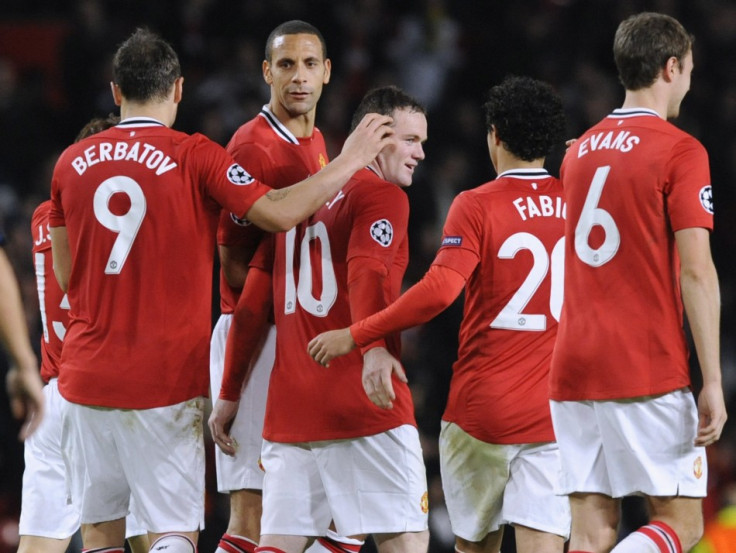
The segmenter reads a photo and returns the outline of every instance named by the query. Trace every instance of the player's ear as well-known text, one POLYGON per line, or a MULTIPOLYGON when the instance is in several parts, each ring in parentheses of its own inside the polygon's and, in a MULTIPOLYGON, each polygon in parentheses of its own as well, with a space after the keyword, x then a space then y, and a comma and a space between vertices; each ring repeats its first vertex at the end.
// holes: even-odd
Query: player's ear
POLYGON ((120 89, 118 85, 111 81, 110 83, 112 95, 116 106, 120 106, 122 101, 122 95, 120 89))
POLYGON ((662 75, 665 82, 671 82, 673 79, 676 73, 680 73, 682 70, 679 59, 675 56, 671 56, 667 61, 662 71, 662 75))
POLYGON ((263 60, 262 67, 263 77, 265 81, 269 86, 271 85, 273 81, 271 71, 270 64, 267 60, 263 60))
POLYGON ((323 84, 328 84, 330 79, 331 73, 331 60, 328 58, 324 60, 325 74, 323 80, 323 84))
POLYGON ((180 77, 175 80, 174 85, 174 101, 176 104, 180 103, 182 98, 183 92, 183 84, 184 78, 180 77))

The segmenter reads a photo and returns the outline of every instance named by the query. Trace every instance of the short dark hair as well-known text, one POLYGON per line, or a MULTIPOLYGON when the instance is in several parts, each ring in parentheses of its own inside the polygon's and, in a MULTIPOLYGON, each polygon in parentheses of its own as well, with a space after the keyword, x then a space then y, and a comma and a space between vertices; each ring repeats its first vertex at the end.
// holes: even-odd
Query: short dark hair
POLYGON ((90 120, 79 132, 75 139, 75 143, 80 141, 90 136, 98 133, 114 126, 120 122, 120 117, 111 113, 106 117, 96 117, 90 120))
POLYGON ((305 34, 314 35, 319 39, 322 49, 323 59, 327 59, 326 41, 318 29, 312 25, 304 21, 298 20, 291 20, 277 26, 269 35, 266 42, 265 53, 265 59, 271 63, 273 44, 276 38, 286 35, 305 34))
POLYGON ((170 91, 173 84, 181 75, 181 69, 178 57, 170 44, 154 33, 144 28, 138 28, 126 41, 122 43, 115 54, 113 61, 113 80, 118 86, 123 96, 128 100, 140 102, 164 99, 170 91))
POLYGON ((613 49, 614 58, 619 74, 619 79, 625 89, 633 91, 645 88, 654 83, 659 73, 665 66, 669 58, 674 57, 681 61, 691 50, 694 39, 675 18, 660 13, 643 12, 629 17, 620 24, 615 34, 613 49))
POLYGON ((547 156, 555 145, 563 141, 565 130, 565 119, 562 101, 549 84, 529 77, 509 76, 500 84, 492 87, 489 91, 487 101, 484 106, 487 131, 493 127, 498 138, 504 143, 504 147, 515 156, 525 161, 531 161, 547 156))
POLYGON ((366 93, 354 113, 351 124, 350 133, 355 129, 366 114, 371 113, 376 113, 391 116, 395 110, 404 109, 426 115, 426 110, 424 106, 397 86, 390 85, 376 88, 375 88, 366 93))

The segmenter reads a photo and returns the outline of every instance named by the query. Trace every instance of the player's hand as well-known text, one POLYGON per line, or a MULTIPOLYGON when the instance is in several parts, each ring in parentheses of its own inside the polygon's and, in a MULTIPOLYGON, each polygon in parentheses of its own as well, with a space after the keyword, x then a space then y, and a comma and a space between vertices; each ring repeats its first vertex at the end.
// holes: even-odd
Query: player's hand
POLYGON ((570 149, 569 148, 573 146, 573 145, 577 140, 577 138, 571 138, 573 139, 569 139, 565 142, 566 150, 566 151, 570 149))
POLYGON ((392 374, 396 373, 398 379, 403 382, 408 382, 405 373, 399 361, 394 358, 385 348, 377 347, 365 352, 362 380, 364 390, 372 402, 377 406, 384 409, 393 409, 393 401, 396 397, 393 389, 392 374))
POLYGON ((716 442, 720 437, 727 418, 724 397, 722 388, 720 384, 704 384, 703 388, 700 393, 698 399, 699 422, 697 435, 695 441, 695 446, 707 446, 716 442))
POLYGON ((213 409, 208 421, 208 425, 214 442, 225 455, 234 456, 237 451, 238 444, 229 434, 232 423, 237 413, 239 405, 239 401, 231 401, 218 398, 213 406, 213 409))
POLYGON ((320 334, 311 340, 308 345, 308 353, 313 359, 325 367, 329 367, 329 361, 335 358, 349 353, 356 345, 348 328, 344 328, 338 330, 328 331, 320 334))
POLYGON ((11 412, 16 419, 24 421, 18 438, 23 441, 33 434, 40 424, 44 414, 45 401, 43 391, 43 383, 36 367, 29 367, 22 369, 13 367, 6 373, 6 388, 9 396, 11 412))
POLYGON ((394 122, 391 117, 374 113, 367 113, 346 140, 343 146, 341 153, 359 162, 359 167, 363 167, 372 162, 384 147, 395 143, 394 130, 390 125, 394 122))

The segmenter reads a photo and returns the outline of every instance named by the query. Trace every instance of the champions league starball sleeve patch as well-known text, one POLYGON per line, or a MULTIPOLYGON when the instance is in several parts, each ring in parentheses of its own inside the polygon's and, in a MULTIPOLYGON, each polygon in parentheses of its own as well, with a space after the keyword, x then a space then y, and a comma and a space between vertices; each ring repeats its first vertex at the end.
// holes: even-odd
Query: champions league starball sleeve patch
POLYGON ((251 223, 248 219, 238 217, 238 216, 231 212, 230 215, 232 222, 239 226, 247 226, 251 224, 251 223))
POLYGON ((699 196, 702 207, 710 214, 714 214, 714 207, 712 193, 712 188, 710 184, 700 189, 699 196))
POLYGON ((384 247, 388 247, 392 243, 393 235, 393 228, 390 222, 386 219, 381 219, 376 221, 370 226, 370 237, 384 247))
POLYGON ((253 177, 238 164, 237 163, 230 166, 227 171, 227 176, 230 181, 234 184, 240 186, 247 185, 254 181, 253 177))

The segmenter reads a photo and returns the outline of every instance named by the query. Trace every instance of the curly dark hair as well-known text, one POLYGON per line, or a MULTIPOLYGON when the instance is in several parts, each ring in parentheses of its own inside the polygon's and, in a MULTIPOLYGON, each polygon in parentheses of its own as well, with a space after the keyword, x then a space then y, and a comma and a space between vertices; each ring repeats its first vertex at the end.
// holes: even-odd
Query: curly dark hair
POLYGON ((79 132, 75 139, 75 143, 100 132, 117 125, 120 121, 120 117, 112 113, 105 117, 96 117, 90 120, 79 132))
POLYGON ((164 99, 170 91, 173 84, 181 75, 181 69, 178 57, 170 44, 154 33, 144 28, 138 28, 126 41, 122 43, 115 54, 113 61, 113 80, 119 87, 122 94, 127 100, 141 102, 164 99))
POLYGON ((366 114, 371 113, 376 113, 391 116, 395 110, 402 109, 423 114, 426 116, 426 108, 414 98, 406 93, 398 87, 393 85, 389 85, 372 89, 366 93, 354 113, 351 124, 350 133, 355 129, 366 114))
POLYGON ((650 12, 643 12, 629 17, 620 24, 615 34, 613 50, 620 81, 627 90, 635 91, 651 86, 670 58, 675 57, 681 62, 691 50, 694 39, 677 20, 665 14, 650 12))
POLYGON ((527 77, 509 76, 502 83, 491 88, 488 94, 488 100, 484 105, 487 131, 490 132, 492 127, 506 149, 517 157, 525 161, 531 161, 547 156, 555 145, 563 141, 566 123, 561 99, 553 90, 549 84, 527 77))

